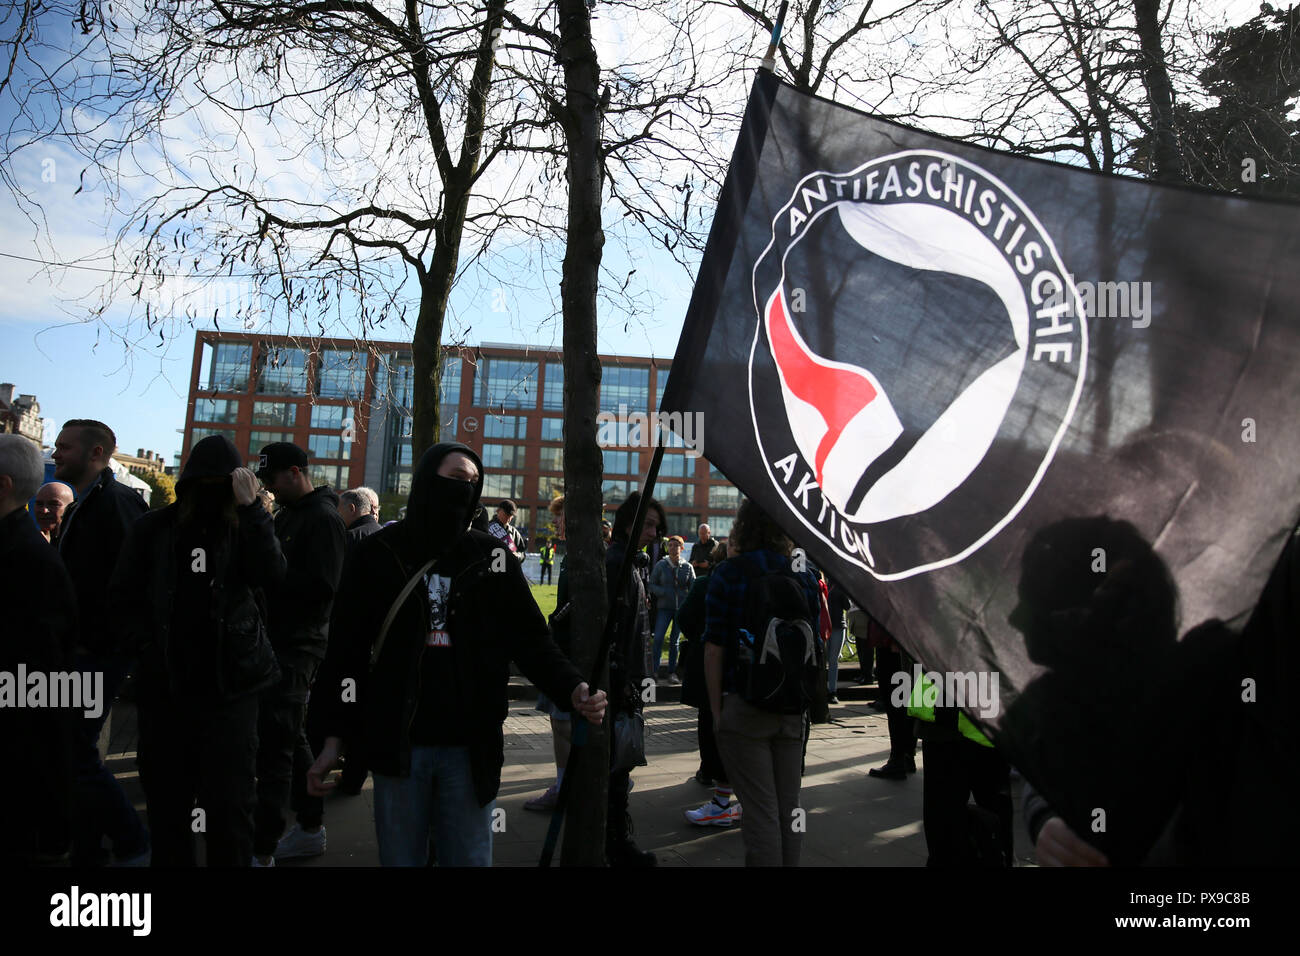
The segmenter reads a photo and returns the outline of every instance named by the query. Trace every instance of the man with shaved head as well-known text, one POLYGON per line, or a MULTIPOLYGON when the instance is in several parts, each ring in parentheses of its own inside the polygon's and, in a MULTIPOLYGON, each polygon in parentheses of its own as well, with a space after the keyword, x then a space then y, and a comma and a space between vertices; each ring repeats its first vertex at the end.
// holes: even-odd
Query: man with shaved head
POLYGON ((65 482, 53 481, 43 485, 38 489, 33 504, 33 510, 39 530, 47 542, 56 543, 61 522, 65 511, 76 499, 72 490, 65 482))

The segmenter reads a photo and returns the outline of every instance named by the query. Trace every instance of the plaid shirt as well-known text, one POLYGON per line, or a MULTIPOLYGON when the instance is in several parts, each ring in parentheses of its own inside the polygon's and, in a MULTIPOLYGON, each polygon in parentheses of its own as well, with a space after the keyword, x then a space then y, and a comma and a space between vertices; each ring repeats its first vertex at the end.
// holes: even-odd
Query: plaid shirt
MULTIPOLYGON (((791 569, 791 558, 769 549, 759 549, 727 560, 716 567, 710 576, 706 597, 706 616, 704 641, 722 646, 726 651, 722 687, 724 693, 735 691, 734 673, 738 633, 741 627, 746 589, 751 579, 749 570, 756 566, 764 573, 791 569), (749 565, 748 570, 741 562, 749 565)), ((816 632, 820 611, 820 590, 817 580, 810 571, 795 572, 801 581, 808 601, 809 619, 816 632)))

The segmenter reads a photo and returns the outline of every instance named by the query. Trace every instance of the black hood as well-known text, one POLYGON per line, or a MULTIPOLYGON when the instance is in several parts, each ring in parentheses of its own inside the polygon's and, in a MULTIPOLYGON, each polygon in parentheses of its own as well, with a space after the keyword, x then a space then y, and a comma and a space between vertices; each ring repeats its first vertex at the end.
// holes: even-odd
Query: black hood
POLYGON ((471 519, 478 510, 483 484, 483 467, 478 455, 466 445, 456 442, 443 442, 433 446, 422 456, 414 472, 405 515, 402 521, 408 546, 414 549, 413 556, 428 558, 441 554, 469 527, 471 519), (474 463, 478 471, 477 480, 471 484, 441 477, 436 474, 444 458, 454 452, 464 453, 474 463), (456 486, 469 486, 464 497, 455 498, 456 486))
POLYGON ((212 477, 229 477, 233 471, 244 464, 234 443, 224 435, 211 435, 195 444, 177 483, 177 488, 193 479, 212 477))

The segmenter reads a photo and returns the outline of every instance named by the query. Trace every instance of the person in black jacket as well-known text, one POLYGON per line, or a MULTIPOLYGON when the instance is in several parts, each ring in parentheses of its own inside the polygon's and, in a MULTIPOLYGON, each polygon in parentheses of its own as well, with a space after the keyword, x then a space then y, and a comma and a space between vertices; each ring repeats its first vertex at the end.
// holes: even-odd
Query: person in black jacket
POLYGON ((338 496, 330 487, 312 488, 306 454, 294 444, 280 442, 263 447, 258 475, 280 506, 273 521, 287 567, 283 582, 268 590, 268 632, 280 666, 281 680, 264 694, 259 714, 258 793, 254 842, 255 866, 271 865, 270 861, 320 855, 326 848, 322 801, 306 792, 305 774, 314 759, 304 725, 309 689, 327 648, 329 619, 340 577, 346 548, 346 531, 338 510, 338 496), (293 828, 285 834, 284 806, 288 802, 298 818, 293 828))
POLYGON ((76 670, 91 674, 102 674, 105 705, 98 717, 81 719, 77 735, 77 779, 74 802, 73 864, 83 866, 107 863, 101 844, 107 834, 118 862, 141 863, 148 857, 149 836, 130 800, 98 754, 98 739, 118 690, 130 669, 131 659, 114 646, 109 611, 109 584, 124 540, 133 523, 149 509, 140 495, 116 481, 108 462, 116 448, 116 437, 106 424, 85 418, 66 421, 54 444, 55 477, 73 486, 78 498, 64 514, 57 547, 76 591, 79 623, 76 651, 76 670))
POLYGON ((137 654, 137 701, 139 724, 139 763, 153 841, 153 866, 194 866, 194 807, 202 808, 208 866, 248 866, 252 858, 258 695, 279 679, 276 657, 268 640, 256 589, 276 585, 285 574, 285 563, 269 516, 257 498, 257 483, 228 437, 214 434, 195 444, 178 482, 176 503, 142 517, 129 534, 113 582, 114 618, 121 630, 123 643, 137 654))
MULTIPOLYGON (((66 672, 71 665, 76 626, 76 605, 72 583, 56 551, 47 543, 27 512, 26 503, 41 482, 44 469, 40 449, 24 436, 0 434, 0 567, 5 568, 5 585, 16 599, 6 602, 5 625, 0 631, 0 673, 16 676, 22 666, 28 674, 66 672)), ((55 862, 66 854, 70 839, 73 774, 73 735, 82 712, 70 709, 0 706, 0 764, 20 785, 0 786, 0 865, 20 865, 55 862)))
POLYGON ((593 693, 552 641, 518 562, 499 539, 469 527, 482 490, 482 464, 466 445, 442 442, 425 452, 416 468, 404 520, 362 540, 349 555, 331 623, 331 641, 312 701, 311 722, 325 733, 325 746, 307 775, 309 792, 322 796, 336 785, 326 779, 341 755, 360 742, 374 776, 375 818, 380 860, 384 866, 424 866, 428 860, 428 836, 433 830, 440 865, 490 865, 494 802, 500 785, 510 660, 560 707, 577 711, 595 724, 604 717, 605 693, 593 693))
POLYGON ((374 491, 364 486, 342 492, 339 496, 338 510, 346 529, 346 537, 348 551, 358 541, 378 531, 380 527, 378 520, 379 505, 378 498, 374 491))
MULTIPOLYGON (((619 577, 640 498, 640 492, 634 492, 617 508, 610 544, 606 552, 606 572, 610 611, 614 615, 620 590, 624 600, 622 615, 616 625, 615 640, 610 644, 609 660, 612 715, 639 713, 643 706, 641 691, 646 681, 654 682, 647 675, 647 649, 650 645, 650 620, 644 573, 649 561, 639 548, 654 544, 666 525, 666 515, 657 499, 649 499, 634 561, 626 570, 626 576, 620 586, 619 577)), ((652 851, 641 851, 632 838, 632 821, 628 808, 630 770, 611 772, 609 784, 606 837, 606 857, 611 866, 654 866, 657 861, 652 851)))

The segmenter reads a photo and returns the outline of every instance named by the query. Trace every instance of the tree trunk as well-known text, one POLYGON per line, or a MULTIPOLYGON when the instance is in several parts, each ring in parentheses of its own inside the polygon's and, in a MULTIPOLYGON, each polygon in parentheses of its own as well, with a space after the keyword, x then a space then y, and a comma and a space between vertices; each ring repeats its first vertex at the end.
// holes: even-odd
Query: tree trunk
POLYGON ((1159 21, 1159 0, 1134 0, 1136 27, 1140 42, 1142 74, 1150 105, 1153 147, 1153 162, 1152 179, 1175 182, 1185 181, 1184 165, 1174 126, 1173 93, 1161 41, 1159 21))
MULTIPOLYGON (((601 368, 598 357, 596 310, 599 268, 604 240, 601 219, 603 180, 598 97, 599 67, 591 36, 590 14, 585 0, 559 0, 560 61, 564 68, 565 94, 562 122, 567 139, 568 231, 561 285, 563 319, 565 512, 567 539, 567 572, 572 604, 572 660, 585 675, 591 675, 602 637, 608 606, 601 527, 603 463, 596 425, 601 368)), ((561 857, 563 865, 603 866, 608 780, 608 738, 604 728, 593 728, 588 745, 565 773, 576 772, 568 808, 561 857)), ((607 665, 602 661, 600 686, 608 691, 607 665)))
MULTIPOLYGON (((435 231, 434 255, 428 271, 421 276, 421 302, 413 341, 412 466, 440 437, 441 336, 450 292, 456 276, 470 192, 480 162, 494 62, 495 37, 502 25, 505 0, 488 0, 469 92, 462 149, 457 163, 451 165, 449 156, 439 163, 443 182, 443 215, 435 231)), ((418 47, 413 59, 418 91, 431 129, 439 129, 431 143, 443 143, 435 91, 429 77, 430 63, 422 47, 418 47)), ((410 17, 413 30, 418 25, 413 12, 410 17)))

